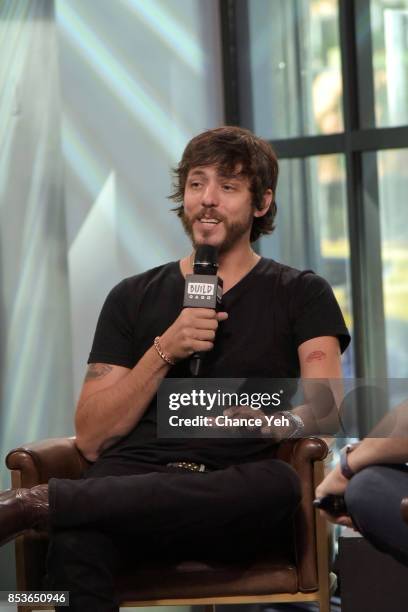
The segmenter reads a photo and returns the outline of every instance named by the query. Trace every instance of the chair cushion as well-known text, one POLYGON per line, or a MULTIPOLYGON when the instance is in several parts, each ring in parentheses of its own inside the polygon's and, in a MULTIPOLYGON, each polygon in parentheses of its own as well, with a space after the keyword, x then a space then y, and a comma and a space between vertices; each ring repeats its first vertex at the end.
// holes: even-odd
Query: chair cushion
POLYGON ((121 601, 138 601, 171 598, 196 598, 213 596, 244 595, 256 595, 280 593, 294 593, 298 591, 298 583, 296 567, 288 560, 280 558, 275 561, 269 557, 267 560, 259 560, 250 562, 192 561, 186 561, 162 564, 157 563, 153 564, 146 563, 117 579, 117 588, 121 601))

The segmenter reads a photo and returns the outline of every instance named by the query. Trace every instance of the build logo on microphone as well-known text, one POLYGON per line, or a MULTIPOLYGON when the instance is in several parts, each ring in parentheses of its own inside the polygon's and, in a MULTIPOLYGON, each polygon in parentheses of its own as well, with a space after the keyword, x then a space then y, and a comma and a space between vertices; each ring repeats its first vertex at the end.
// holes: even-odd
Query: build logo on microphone
POLYGON ((191 274, 186 277, 185 289, 184 294, 183 307, 203 307, 216 309, 222 298, 222 281, 218 276, 214 275, 191 274))
POLYGON ((215 289, 215 285, 213 283, 203 282, 188 282, 187 290, 187 294, 189 299, 202 300, 211 300, 211 298, 214 294, 215 289))

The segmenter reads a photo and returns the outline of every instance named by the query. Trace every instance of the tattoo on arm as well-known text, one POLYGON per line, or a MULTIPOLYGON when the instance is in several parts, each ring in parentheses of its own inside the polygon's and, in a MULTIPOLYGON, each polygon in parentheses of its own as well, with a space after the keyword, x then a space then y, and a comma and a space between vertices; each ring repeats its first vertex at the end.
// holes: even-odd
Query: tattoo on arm
POLYGON ((104 377, 112 371, 113 366, 107 364, 95 363, 89 365, 85 377, 85 382, 91 380, 99 379, 104 377))
POLYGON ((311 363, 313 361, 321 361, 325 359, 327 355, 323 351, 319 350, 315 351, 314 351, 307 356, 306 361, 307 363, 311 363))

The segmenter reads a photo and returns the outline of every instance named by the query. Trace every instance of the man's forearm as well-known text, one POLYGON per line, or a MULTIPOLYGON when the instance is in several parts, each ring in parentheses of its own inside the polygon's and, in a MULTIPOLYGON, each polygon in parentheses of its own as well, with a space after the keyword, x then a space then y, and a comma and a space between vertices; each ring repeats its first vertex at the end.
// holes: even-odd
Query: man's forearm
POLYGON ((78 446, 87 459, 95 461, 103 449, 111 445, 118 439, 128 434, 139 422, 155 394, 161 381, 165 376, 170 366, 164 362, 152 346, 128 374, 110 387, 98 391, 88 397, 78 405, 75 420, 77 440, 78 446))
POLYGON ((340 406, 343 393, 343 383, 342 379, 322 380, 317 381, 313 380, 302 380, 305 403, 294 407, 291 412, 301 418, 303 422, 302 436, 329 436, 337 434, 341 431, 340 406))

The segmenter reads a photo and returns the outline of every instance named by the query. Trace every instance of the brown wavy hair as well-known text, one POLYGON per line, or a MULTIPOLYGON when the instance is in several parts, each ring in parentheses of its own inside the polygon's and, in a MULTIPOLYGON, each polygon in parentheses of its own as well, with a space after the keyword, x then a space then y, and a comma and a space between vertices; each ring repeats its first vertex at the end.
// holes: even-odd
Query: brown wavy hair
POLYGON ((184 208, 183 203, 186 180, 190 169, 200 166, 216 165, 222 174, 229 175, 236 171, 237 165, 241 168, 240 175, 248 177, 252 196, 252 205, 258 209, 262 209, 263 197, 267 189, 271 189, 273 198, 268 212, 263 216, 254 218, 251 230, 250 239, 252 243, 264 234, 270 234, 275 228, 274 222, 277 210, 275 195, 279 171, 277 157, 271 145, 266 141, 256 136, 249 130, 234 126, 225 126, 203 132, 192 139, 187 145, 178 166, 173 169, 173 193, 168 197, 181 205, 173 209, 181 219, 184 215, 184 208))

